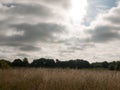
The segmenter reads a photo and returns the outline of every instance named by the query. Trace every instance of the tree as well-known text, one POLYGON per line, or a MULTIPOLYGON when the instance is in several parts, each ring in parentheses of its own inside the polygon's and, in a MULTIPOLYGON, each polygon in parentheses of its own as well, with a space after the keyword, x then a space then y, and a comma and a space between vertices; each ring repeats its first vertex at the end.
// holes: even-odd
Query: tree
POLYGON ((5 69, 10 68, 11 64, 9 61, 4 60, 0 60, 0 67, 1 69, 5 69))
POLYGON ((23 61, 23 63, 25 67, 29 66, 29 63, 27 58, 24 58, 23 61))
POLYGON ((16 59, 12 62, 12 66, 17 67, 23 67, 24 65, 23 61, 20 59, 16 59))
POLYGON ((32 67, 50 67, 48 68, 53 67, 55 66, 55 61, 53 59, 49 59, 41 58, 39 59, 33 60, 33 62, 31 64, 32 67))
POLYGON ((108 68, 108 64, 109 65, 107 61, 105 61, 101 63, 103 68, 108 68))
POLYGON ((110 64, 112 65, 109 65, 108 69, 111 70, 115 70, 114 65, 110 64))

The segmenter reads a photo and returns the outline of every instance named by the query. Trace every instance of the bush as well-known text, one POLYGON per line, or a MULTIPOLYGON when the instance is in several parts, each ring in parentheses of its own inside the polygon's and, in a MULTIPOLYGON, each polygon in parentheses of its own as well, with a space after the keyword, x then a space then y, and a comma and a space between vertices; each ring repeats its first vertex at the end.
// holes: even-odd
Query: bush
POLYGON ((9 61, 4 60, 0 60, 0 67, 1 69, 5 69, 10 68, 11 64, 9 61))

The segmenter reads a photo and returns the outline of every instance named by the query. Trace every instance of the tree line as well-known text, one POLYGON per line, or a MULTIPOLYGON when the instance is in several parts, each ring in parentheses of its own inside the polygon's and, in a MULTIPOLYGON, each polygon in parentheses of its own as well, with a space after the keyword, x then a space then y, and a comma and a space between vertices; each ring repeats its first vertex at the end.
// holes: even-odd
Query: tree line
POLYGON ((79 69, 85 69, 83 68, 87 69, 91 68, 95 69, 93 68, 98 69, 103 69, 116 70, 120 70, 120 61, 107 62, 107 61, 102 62, 98 62, 90 63, 86 60, 81 59, 71 60, 65 61, 61 61, 57 59, 56 60, 52 59, 50 59, 42 58, 33 60, 31 63, 29 63, 27 58, 22 59, 24 60, 18 59, 16 59, 11 62, 7 60, 1 59, 0 62, 0 67, 1 69, 8 68, 14 68, 18 67, 16 68, 24 67, 28 68, 32 67, 37 68, 64 68, 79 69))

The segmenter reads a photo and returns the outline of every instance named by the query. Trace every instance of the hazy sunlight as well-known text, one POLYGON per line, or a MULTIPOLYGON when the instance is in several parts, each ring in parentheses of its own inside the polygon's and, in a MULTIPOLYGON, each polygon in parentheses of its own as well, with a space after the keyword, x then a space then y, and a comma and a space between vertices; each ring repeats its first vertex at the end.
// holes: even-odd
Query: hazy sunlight
POLYGON ((71 21, 76 24, 77 23, 81 23, 82 21, 82 20, 86 14, 87 10, 86 12, 86 9, 88 5, 88 4, 87 0, 71 0, 71 7, 70 7, 68 15, 70 20, 71 21))

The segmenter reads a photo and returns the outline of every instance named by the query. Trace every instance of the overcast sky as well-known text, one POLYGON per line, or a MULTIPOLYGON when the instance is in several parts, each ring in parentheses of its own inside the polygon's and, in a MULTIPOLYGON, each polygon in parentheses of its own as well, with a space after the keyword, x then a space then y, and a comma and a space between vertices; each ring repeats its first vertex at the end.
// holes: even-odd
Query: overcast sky
POLYGON ((107 61, 120 60, 120 5, 119 0, 0 0, 0 58, 2 58, 12 60, 16 58, 22 58, 27 57, 31 60, 35 58, 39 58, 43 57, 48 58, 53 58, 62 60, 77 59, 83 59, 87 60, 91 62, 100 61, 107 61))

